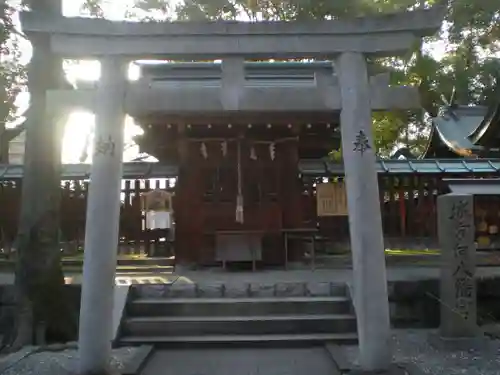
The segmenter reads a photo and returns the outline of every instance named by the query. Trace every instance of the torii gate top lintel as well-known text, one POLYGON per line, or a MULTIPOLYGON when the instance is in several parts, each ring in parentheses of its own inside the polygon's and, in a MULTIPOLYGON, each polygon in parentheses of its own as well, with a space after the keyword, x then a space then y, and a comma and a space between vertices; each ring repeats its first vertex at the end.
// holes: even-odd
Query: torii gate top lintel
POLYGON ((23 28, 26 34, 41 33, 51 33, 51 47, 54 52, 69 57, 86 57, 106 55, 123 55, 133 59, 161 57, 201 59, 237 56, 252 58, 316 58, 329 57, 347 51, 378 55, 391 55, 403 53, 419 38, 433 34, 440 28, 443 17, 443 6, 436 6, 429 9, 347 19, 335 20, 280 22, 246 22, 226 21, 204 22, 135 22, 82 18, 70 18, 37 12, 22 12, 21 17, 23 28))

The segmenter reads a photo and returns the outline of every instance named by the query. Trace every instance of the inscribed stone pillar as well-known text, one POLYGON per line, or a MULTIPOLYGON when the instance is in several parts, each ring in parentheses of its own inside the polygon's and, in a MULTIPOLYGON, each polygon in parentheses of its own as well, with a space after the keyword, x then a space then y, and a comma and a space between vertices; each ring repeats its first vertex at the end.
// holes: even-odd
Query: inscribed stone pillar
POLYGON ((117 58, 107 57, 101 60, 101 75, 95 100, 96 128, 87 208, 82 295, 80 314, 79 345, 81 374, 105 373, 109 364, 111 352, 114 280, 116 267, 116 259, 119 231, 120 201, 124 136, 124 101, 126 86, 127 62, 117 58))
POLYGON ((384 370, 388 368, 391 360, 390 339, 390 325, 387 286, 383 236, 377 173, 375 169, 376 159, 372 131, 372 122, 369 83, 365 56, 359 53, 346 52, 340 55, 336 61, 335 67, 341 88, 342 101, 341 120, 342 150, 346 181, 351 246, 353 261, 353 273, 354 301, 357 319, 360 352, 359 363, 363 370, 384 370))
POLYGON ((449 194, 438 197, 438 232, 442 258, 441 277, 441 325, 440 329, 442 338, 463 338, 472 337, 477 334, 476 288, 474 277, 476 264, 475 254, 476 250, 474 241, 475 233, 473 206, 473 196, 465 194, 449 194))

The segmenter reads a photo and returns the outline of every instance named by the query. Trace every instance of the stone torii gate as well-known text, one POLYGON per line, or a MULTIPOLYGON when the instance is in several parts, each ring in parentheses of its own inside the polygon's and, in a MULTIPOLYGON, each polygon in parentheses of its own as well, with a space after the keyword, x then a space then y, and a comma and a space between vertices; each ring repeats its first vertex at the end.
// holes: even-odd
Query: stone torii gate
POLYGON ((96 133, 87 214, 84 269, 79 344, 81 374, 98 373, 106 370, 110 357, 114 278, 119 221, 120 189, 122 164, 124 116, 168 109, 179 112, 200 111, 252 111, 259 112, 306 110, 341 111, 342 146, 348 196, 349 218, 354 271, 354 300, 357 318, 360 352, 359 363, 364 370, 382 370, 388 367, 391 359, 389 314, 382 228, 372 129, 371 110, 418 108, 418 94, 413 87, 390 87, 384 77, 369 78, 366 56, 390 56, 406 53, 419 38, 435 33, 440 26, 443 15, 441 8, 431 9, 347 20, 299 22, 200 22, 147 23, 117 22, 97 19, 69 18, 47 14, 24 12, 21 18, 24 30, 36 47, 37 35, 49 35, 51 52, 67 58, 93 58, 101 61, 101 78, 96 90, 56 91, 48 92, 48 104, 52 110, 77 106, 92 110, 96 113, 96 133), (219 87, 162 88, 126 82, 126 73, 130 61, 147 58, 197 60, 222 59, 222 79, 219 87), (245 84, 244 58, 253 59, 277 59, 298 58, 334 60, 336 76, 316 76, 316 85, 312 87, 255 88, 245 84))

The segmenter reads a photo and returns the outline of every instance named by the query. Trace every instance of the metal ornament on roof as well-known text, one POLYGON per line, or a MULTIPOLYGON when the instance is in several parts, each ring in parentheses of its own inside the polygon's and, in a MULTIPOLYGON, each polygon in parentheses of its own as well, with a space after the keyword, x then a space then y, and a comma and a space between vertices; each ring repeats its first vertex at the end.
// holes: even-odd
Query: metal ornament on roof
POLYGON ((444 105, 444 107, 440 109, 442 111, 443 117, 448 118, 452 118, 457 121, 459 117, 455 110, 456 106, 456 87, 454 86, 449 100, 442 94, 441 93, 440 97, 444 105))

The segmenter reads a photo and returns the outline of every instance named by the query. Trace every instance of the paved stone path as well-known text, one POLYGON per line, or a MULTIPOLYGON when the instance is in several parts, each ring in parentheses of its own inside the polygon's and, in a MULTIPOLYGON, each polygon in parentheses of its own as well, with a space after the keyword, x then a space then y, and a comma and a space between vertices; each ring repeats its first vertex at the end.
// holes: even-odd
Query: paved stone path
MULTIPOLYGON (((348 282, 352 280, 352 269, 319 269, 314 271, 308 270, 269 270, 253 272, 229 272, 218 269, 203 271, 188 271, 181 273, 179 282, 183 279, 190 280, 193 282, 263 282, 295 282, 299 281, 322 282, 348 282)), ((435 279, 440 277, 440 268, 424 267, 401 266, 399 267, 388 267, 387 272, 387 277, 388 281, 409 281, 435 279)), ((476 274, 476 278, 485 278, 489 277, 500 276, 500 267, 478 267, 476 274)))
POLYGON ((149 361, 141 375, 162 375, 166 374, 185 375, 311 375, 339 375, 335 365, 324 347, 314 347, 312 348, 244 348, 222 349, 182 349, 162 350, 155 353, 149 361))
MULTIPOLYGON (((197 283, 206 282, 241 283, 296 282, 350 282, 352 278, 352 269, 319 269, 314 271, 308 270, 266 270, 254 272, 231 272, 218 269, 195 271, 186 271, 178 274, 169 272, 141 273, 136 274, 130 273, 116 275, 116 285, 147 284, 178 282, 191 282, 197 283)), ((398 267, 388 267, 387 276, 388 281, 408 281, 438 279, 440 272, 439 268, 427 267, 402 266, 398 267)), ((476 278, 500 277, 500 267, 477 267, 476 278)), ((80 284, 83 275, 76 273, 66 273, 66 283, 80 284)), ((13 284, 14 278, 12 273, 0 273, 0 285, 13 284)))

